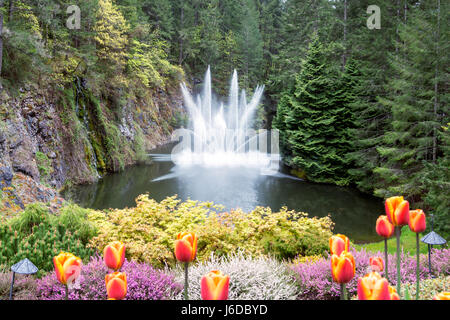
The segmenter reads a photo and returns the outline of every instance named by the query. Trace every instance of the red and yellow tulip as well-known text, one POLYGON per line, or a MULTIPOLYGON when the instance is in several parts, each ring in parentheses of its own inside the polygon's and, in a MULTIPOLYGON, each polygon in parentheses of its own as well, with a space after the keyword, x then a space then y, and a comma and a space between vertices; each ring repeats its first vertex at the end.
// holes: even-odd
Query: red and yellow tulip
POLYGON ((381 272, 384 270, 384 263, 382 258, 380 257, 370 257, 369 262, 369 263, 371 267, 372 271, 381 272))
POLYGON ((113 273, 107 274, 105 277, 106 288, 109 301, 110 300, 123 300, 125 297, 127 293, 127 283, 126 274, 124 273, 119 272, 115 272, 113 273))
POLYGON ((450 300, 450 292, 442 292, 433 297, 433 300, 450 300))
POLYGON ((402 196, 398 196, 389 198, 385 202, 385 208, 386 214, 390 222, 395 226, 401 226, 408 225, 409 221, 409 202, 405 200, 402 196))
POLYGON ((59 255, 54 257, 53 260, 56 276, 59 282, 64 285, 67 285, 77 279, 81 272, 82 260, 71 253, 61 252, 59 255))
POLYGON ((201 282, 201 296, 203 300, 228 300, 229 282, 229 275, 223 275, 222 271, 213 270, 206 275, 202 277, 201 282))
POLYGON ((332 277, 334 281, 338 283, 343 284, 347 283, 352 280, 355 274, 355 262, 354 258, 350 252, 344 251, 339 255, 333 254, 331 258, 331 267, 332 277))
POLYGON ((114 241, 110 243, 104 248, 104 260, 105 264, 107 267, 116 271, 120 269, 122 266, 125 259, 125 246, 122 242, 118 241, 114 241))
POLYGON ((411 230, 412 231, 416 233, 420 233, 426 230, 426 220, 425 213, 420 209, 416 209, 418 210, 413 210, 409 212, 409 226, 411 230))
POLYGON ((390 301, 391 300, 400 300, 400 297, 397 292, 395 288, 391 286, 389 286, 390 301))
POLYGON ((380 274, 376 272, 371 272, 363 277, 359 277, 357 287, 358 300, 391 300, 391 294, 388 281, 384 278, 382 278, 380 274))
POLYGON ((393 235, 394 231, 394 227, 392 223, 391 223, 386 215, 380 215, 376 222, 376 230, 377 234, 385 238, 389 238, 393 235))
POLYGON ((182 232, 177 235, 177 239, 175 242, 175 253, 176 257, 179 262, 191 262, 195 259, 197 250, 197 238, 195 234, 191 232, 182 232))
POLYGON ((334 254, 338 256, 344 251, 349 251, 349 240, 347 236, 340 234, 338 234, 333 236, 329 238, 330 251, 332 255, 334 254))

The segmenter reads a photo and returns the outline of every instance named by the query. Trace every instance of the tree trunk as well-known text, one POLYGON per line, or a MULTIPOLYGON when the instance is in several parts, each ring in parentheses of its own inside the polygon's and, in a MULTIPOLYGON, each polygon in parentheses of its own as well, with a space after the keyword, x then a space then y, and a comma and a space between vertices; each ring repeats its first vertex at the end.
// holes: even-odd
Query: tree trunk
MULTIPOLYGON (((2 70, 2 66, 3 48, 3 15, 1 10, 0 12, 0 78, 1 76, 2 70)), ((3 6, 3 0, 0 0, 0 10, 3 6)), ((1 87, 1 83, 0 85, 1 87)))
POLYGON ((344 33, 343 37, 344 45, 344 50, 342 58, 342 67, 344 71, 345 69, 347 57, 347 0, 345 0, 344 3, 344 33))
MULTIPOLYGON (((179 40, 180 41, 179 56, 179 64, 181 67, 183 60, 183 39, 181 34, 179 40)), ((184 22, 184 11, 183 2, 181 2, 181 8, 180 25, 180 30, 183 30, 184 22)))
POLYGON ((11 22, 13 17, 14 5, 14 0, 10 0, 9 3, 9 15, 8 20, 9 18, 8 22, 11 22))
MULTIPOLYGON (((437 61, 435 67, 435 72, 434 95, 434 100, 433 113, 435 121, 437 121, 438 99, 438 74, 439 56, 439 52, 440 30, 440 0, 437 0, 437 19, 436 42, 436 57, 437 61)), ((432 159, 433 163, 436 163, 437 157, 437 133, 436 126, 434 126, 433 131, 433 150, 432 159)))

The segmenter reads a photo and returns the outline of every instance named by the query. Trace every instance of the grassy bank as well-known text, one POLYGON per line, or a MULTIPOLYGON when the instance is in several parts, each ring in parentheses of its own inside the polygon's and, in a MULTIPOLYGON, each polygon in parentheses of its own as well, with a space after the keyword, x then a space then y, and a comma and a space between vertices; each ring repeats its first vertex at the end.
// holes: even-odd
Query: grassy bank
MULTIPOLYGON (((408 226, 404 226, 402 229, 402 232, 400 240, 401 246, 405 252, 406 252, 410 255, 416 255, 416 234, 410 230, 408 226)), ((364 248, 366 250, 372 252, 377 252, 379 251, 384 252, 384 242, 382 239, 381 241, 373 243, 359 245, 355 244, 355 248, 359 250, 364 248)), ((393 237, 388 240, 388 254, 396 254, 396 239, 394 235, 393 237)), ((420 242, 420 253, 426 254, 428 252, 428 248, 427 244, 420 242)), ((420 239, 427 233, 421 233, 418 238, 420 239)), ((442 246, 436 246, 440 248, 442 246)))

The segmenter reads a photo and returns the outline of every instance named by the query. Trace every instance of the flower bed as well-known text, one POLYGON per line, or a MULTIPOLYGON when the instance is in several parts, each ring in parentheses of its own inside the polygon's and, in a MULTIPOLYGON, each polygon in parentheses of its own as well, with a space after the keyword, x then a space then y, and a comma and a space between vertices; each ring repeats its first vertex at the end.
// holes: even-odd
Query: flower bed
MULTIPOLYGON (((171 275, 168 275, 161 271, 155 269, 148 264, 125 260, 121 270, 127 274, 128 288, 126 299, 133 300, 164 300, 171 299, 181 291, 182 285, 178 284, 171 275)), ((78 289, 71 290, 69 294, 69 299, 74 300, 105 300, 107 297, 105 287, 105 275, 109 272, 102 258, 98 257, 92 257, 90 262, 82 267, 78 289)), ((54 273, 50 273, 42 278, 37 280, 37 298, 44 300, 63 300, 65 297, 65 289, 57 280, 54 273)))
MULTIPOLYGON (((333 282, 330 267, 330 257, 311 262, 300 263, 291 267, 295 274, 295 277, 301 289, 298 299, 303 300, 335 300, 339 299, 340 293, 339 283, 333 282)), ((359 251, 351 250, 356 263, 355 270, 355 276, 347 285, 349 296, 355 295, 357 291, 357 278, 363 276, 369 272, 369 261, 370 257, 375 256, 383 257, 383 253, 370 253, 363 249, 359 251)), ((450 249, 433 249, 432 262, 432 273, 442 275, 450 275, 450 249)), ((416 257, 401 254, 401 271, 403 283, 414 283, 416 279, 416 257)), ((396 255, 389 255, 389 263, 388 267, 389 273, 389 282, 392 286, 396 286, 396 255)), ((429 279, 428 266, 428 256, 422 255, 420 259, 420 275, 421 279, 429 279)))

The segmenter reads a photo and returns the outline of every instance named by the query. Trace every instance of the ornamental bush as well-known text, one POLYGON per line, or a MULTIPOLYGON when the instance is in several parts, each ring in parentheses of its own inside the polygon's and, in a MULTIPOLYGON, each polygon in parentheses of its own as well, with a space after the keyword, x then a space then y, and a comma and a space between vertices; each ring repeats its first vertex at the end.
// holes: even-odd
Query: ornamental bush
MULTIPOLYGON (((182 285, 175 282, 173 277, 155 269, 148 264, 125 260, 125 261, 120 271, 126 273, 127 281, 127 295, 125 300, 165 300, 172 299, 182 290, 182 285)), ((98 256, 93 256, 89 262, 82 266, 82 270, 79 280, 79 287, 70 291, 69 296, 69 300, 107 300, 107 294, 105 280, 105 276, 109 272, 103 261, 102 257, 98 256)), ((37 280, 37 298, 41 300, 65 300, 65 288, 58 282, 54 273, 50 273, 41 279, 37 280)))
MULTIPOLYGON (((213 254, 207 261, 195 264, 189 267, 189 299, 196 300, 201 299, 201 290, 200 288, 201 278, 212 270, 219 270, 224 274, 230 276, 229 289, 229 300, 293 300, 299 295, 299 289, 292 277, 292 271, 283 263, 273 258, 261 256, 256 258, 244 255, 240 250, 239 252, 226 256, 219 257, 213 254)), ((177 282, 184 283, 184 270, 180 265, 175 270, 177 282)), ((175 299, 183 299, 182 291, 175 299)))
MULTIPOLYGON (((340 285, 332 281, 330 260, 329 256, 312 262, 300 263, 291 267, 295 274, 295 278, 301 290, 298 299, 303 300, 337 300, 340 296, 340 285)), ((357 281, 358 277, 362 277, 369 272, 369 259, 373 256, 379 256, 384 258, 384 252, 371 253, 364 250, 357 251, 353 249, 351 252, 353 254, 356 264, 355 277, 346 285, 349 297, 357 294, 357 281)), ((434 275, 445 276, 450 274, 450 255, 448 249, 434 249, 432 257, 432 271, 434 275)), ((401 252, 401 272, 402 286, 408 283, 415 284, 416 278, 416 257, 407 255, 401 252)), ((396 269, 396 255, 388 255, 389 265, 389 281, 390 285, 395 287, 397 278, 396 269)), ((423 280, 429 278, 427 256, 422 254, 420 257, 420 278, 423 280)), ((380 274, 384 277, 384 271, 380 274)))
POLYGON ((306 213, 300 213, 284 208, 278 212, 273 212, 268 208, 259 207, 248 213, 238 210, 223 213, 223 207, 211 203, 188 200, 184 202, 173 197, 169 197, 159 203, 145 195, 141 195, 136 200, 137 204, 135 208, 108 211, 93 211, 89 214, 89 218, 97 227, 99 231, 98 236, 92 239, 91 244, 101 250, 111 241, 119 240, 127 244, 127 258, 150 263, 158 268, 167 264, 173 266, 175 262, 174 251, 174 241, 178 232, 189 231, 195 232, 198 238, 198 248, 197 259, 204 262, 213 252, 219 256, 228 254, 240 249, 247 255, 256 256, 269 253, 279 259, 291 259, 299 255, 325 255, 328 248, 328 241, 332 233, 333 223, 329 217, 320 218, 309 218, 306 213))
POLYGON ((68 251, 78 256, 82 259, 87 259, 95 253, 97 249, 86 246, 91 237, 96 234, 95 227, 86 218, 87 210, 74 205, 70 205, 61 209, 60 215, 56 216, 51 214, 43 203, 34 203, 27 206, 23 212, 17 217, 5 221, 0 224, 0 264, 5 264, 8 268, 26 257, 39 268, 37 276, 41 276, 47 271, 53 270, 53 265, 52 258, 57 255, 62 251, 68 251))

